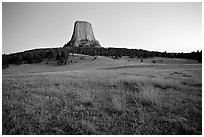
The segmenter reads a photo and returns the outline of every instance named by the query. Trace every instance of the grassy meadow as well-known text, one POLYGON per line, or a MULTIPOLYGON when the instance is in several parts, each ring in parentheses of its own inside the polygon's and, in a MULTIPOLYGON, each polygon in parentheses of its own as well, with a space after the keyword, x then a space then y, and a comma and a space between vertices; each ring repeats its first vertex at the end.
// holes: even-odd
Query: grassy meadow
POLYGON ((47 134, 63 134, 81 134, 85 135, 89 134, 106 135, 112 134, 114 135, 141 134, 166 134, 170 135, 191 134, 202 134, 202 65, 191 60, 179 59, 161 59, 164 61, 153 64, 150 59, 146 59, 141 64, 140 60, 130 60, 123 58, 119 60, 115 60, 108 58, 99 57, 95 60, 90 59, 90 57, 85 58, 83 62, 61 66, 52 66, 48 64, 25 64, 17 66, 11 66, 3 71, 2 82, 2 134, 12 135, 13 134, 47 134))

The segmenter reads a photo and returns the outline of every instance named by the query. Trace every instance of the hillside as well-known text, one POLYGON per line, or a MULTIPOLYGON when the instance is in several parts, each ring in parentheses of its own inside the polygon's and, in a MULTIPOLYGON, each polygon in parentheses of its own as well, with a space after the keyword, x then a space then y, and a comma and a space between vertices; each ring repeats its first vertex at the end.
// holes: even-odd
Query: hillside
POLYGON ((2 55, 2 67, 3 69, 9 67, 9 65, 15 64, 19 65, 20 64, 28 64, 39 63, 43 61, 48 60, 49 61, 48 63, 56 66, 57 65, 64 65, 68 63, 73 63, 74 62, 70 62, 73 54, 72 53, 76 54, 80 54, 92 56, 94 57, 99 56, 103 56, 115 59, 125 58, 123 57, 130 58, 127 60, 137 59, 141 59, 140 61, 147 58, 160 57, 168 58, 175 59, 173 58, 179 59, 177 58, 184 59, 191 59, 195 60, 199 63, 202 63, 202 51, 193 52, 189 53, 175 53, 159 52, 134 49, 116 48, 104 48, 84 47, 72 47, 68 46, 70 47, 57 48, 37 49, 29 50, 27 51, 10 54, 7 55, 5 54, 2 55), (50 62, 53 59, 53 63, 50 62), (69 59, 68 61, 67 63, 67 59, 69 59))
POLYGON ((66 60, 67 64, 65 65, 57 65, 58 60, 52 59, 46 59, 39 63, 29 64, 14 65, 10 65, 10 67, 2 70, 3 74, 3 75, 10 74, 19 74, 30 73, 47 72, 66 71, 81 70, 106 68, 111 67, 129 65, 136 65, 140 64, 149 65, 169 64, 167 65, 174 64, 197 64, 197 60, 181 59, 160 58, 159 57, 142 59, 143 62, 141 62, 141 59, 131 58, 130 59, 127 55, 119 59, 114 59, 109 57, 99 56, 95 57, 87 55, 71 53, 69 59, 66 60), (151 61, 155 61, 156 63, 155 64, 151 61))
POLYGON ((150 58, 144 59, 142 63, 140 59, 130 59, 127 57, 123 57, 118 60, 107 57, 99 56, 95 59, 91 56, 75 54, 73 58, 76 62, 63 65, 52 65, 53 61, 44 60, 40 63, 29 64, 13 65, 3 70, 2 85, 2 133, 7 135, 16 134, 59 135, 80 134, 111 135, 149 134, 181 135, 192 134, 202 134, 202 65, 197 63, 195 60, 162 58, 150 58), (156 59, 156 64, 151 61, 156 59))

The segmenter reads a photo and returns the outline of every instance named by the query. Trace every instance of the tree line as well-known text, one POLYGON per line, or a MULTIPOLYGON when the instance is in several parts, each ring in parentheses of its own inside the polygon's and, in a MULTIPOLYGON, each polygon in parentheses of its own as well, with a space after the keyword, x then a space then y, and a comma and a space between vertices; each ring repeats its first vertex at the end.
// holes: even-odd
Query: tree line
POLYGON ((57 60, 59 65, 67 64, 66 63, 66 62, 69 57, 70 53, 85 54, 85 55, 96 56, 108 56, 113 58, 114 59, 118 59, 122 57, 123 56, 128 56, 131 58, 136 58, 134 57, 141 58, 158 57, 179 58, 193 59, 198 60, 199 63, 203 62, 202 61, 202 51, 193 52, 189 53, 169 53, 165 52, 149 51, 140 49, 136 49, 116 48, 104 48, 84 47, 62 47, 58 48, 53 48, 37 49, 21 52, 9 54, 3 54, 2 57, 2 67, 5 68, 9 66, 9 64, 18 64, 27 63, 29 64, 42 62, 45 59, 53 59, 57 60))
POLYGON ((4 68, 9 67, 9 64, 18 64, 16 65, 25 64, 39 63, 41 62, 45 59, 54 59, 58 61, 58 64, 66 64, 66 61, 69 56, 69 52, 68 49, 64 48, 46 48, 44 49, 38 49, 30 50, 22 52, 15 53, 9 54, 3 54, 2 57, 2 67, 4 68))

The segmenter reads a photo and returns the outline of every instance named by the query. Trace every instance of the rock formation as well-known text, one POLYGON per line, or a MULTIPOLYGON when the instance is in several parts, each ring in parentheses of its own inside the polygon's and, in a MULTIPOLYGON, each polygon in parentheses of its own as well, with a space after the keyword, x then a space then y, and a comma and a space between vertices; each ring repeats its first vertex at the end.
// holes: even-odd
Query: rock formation
POLYGON ((74 29, 71 40, 66 44, 65 43, 65 47, 68 46, 85 47, 101 47, 98 41, 95 39, 93 31, 92 26, 89 22, 83 21, 76 21, 74 25, 74 29))

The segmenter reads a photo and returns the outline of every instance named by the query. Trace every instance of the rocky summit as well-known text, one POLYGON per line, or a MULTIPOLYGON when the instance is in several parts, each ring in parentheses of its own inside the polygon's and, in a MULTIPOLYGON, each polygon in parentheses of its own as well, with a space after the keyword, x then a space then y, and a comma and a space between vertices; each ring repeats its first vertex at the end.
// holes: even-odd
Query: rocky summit
POLYGON ((84 47, 101 47, 99 43, 100 42, 95 39, 91 23, 84 21, 76 21, 74 25, 74 29, 71 40, 66 44, 65 43, 65 47, 69 46, 84 47))

